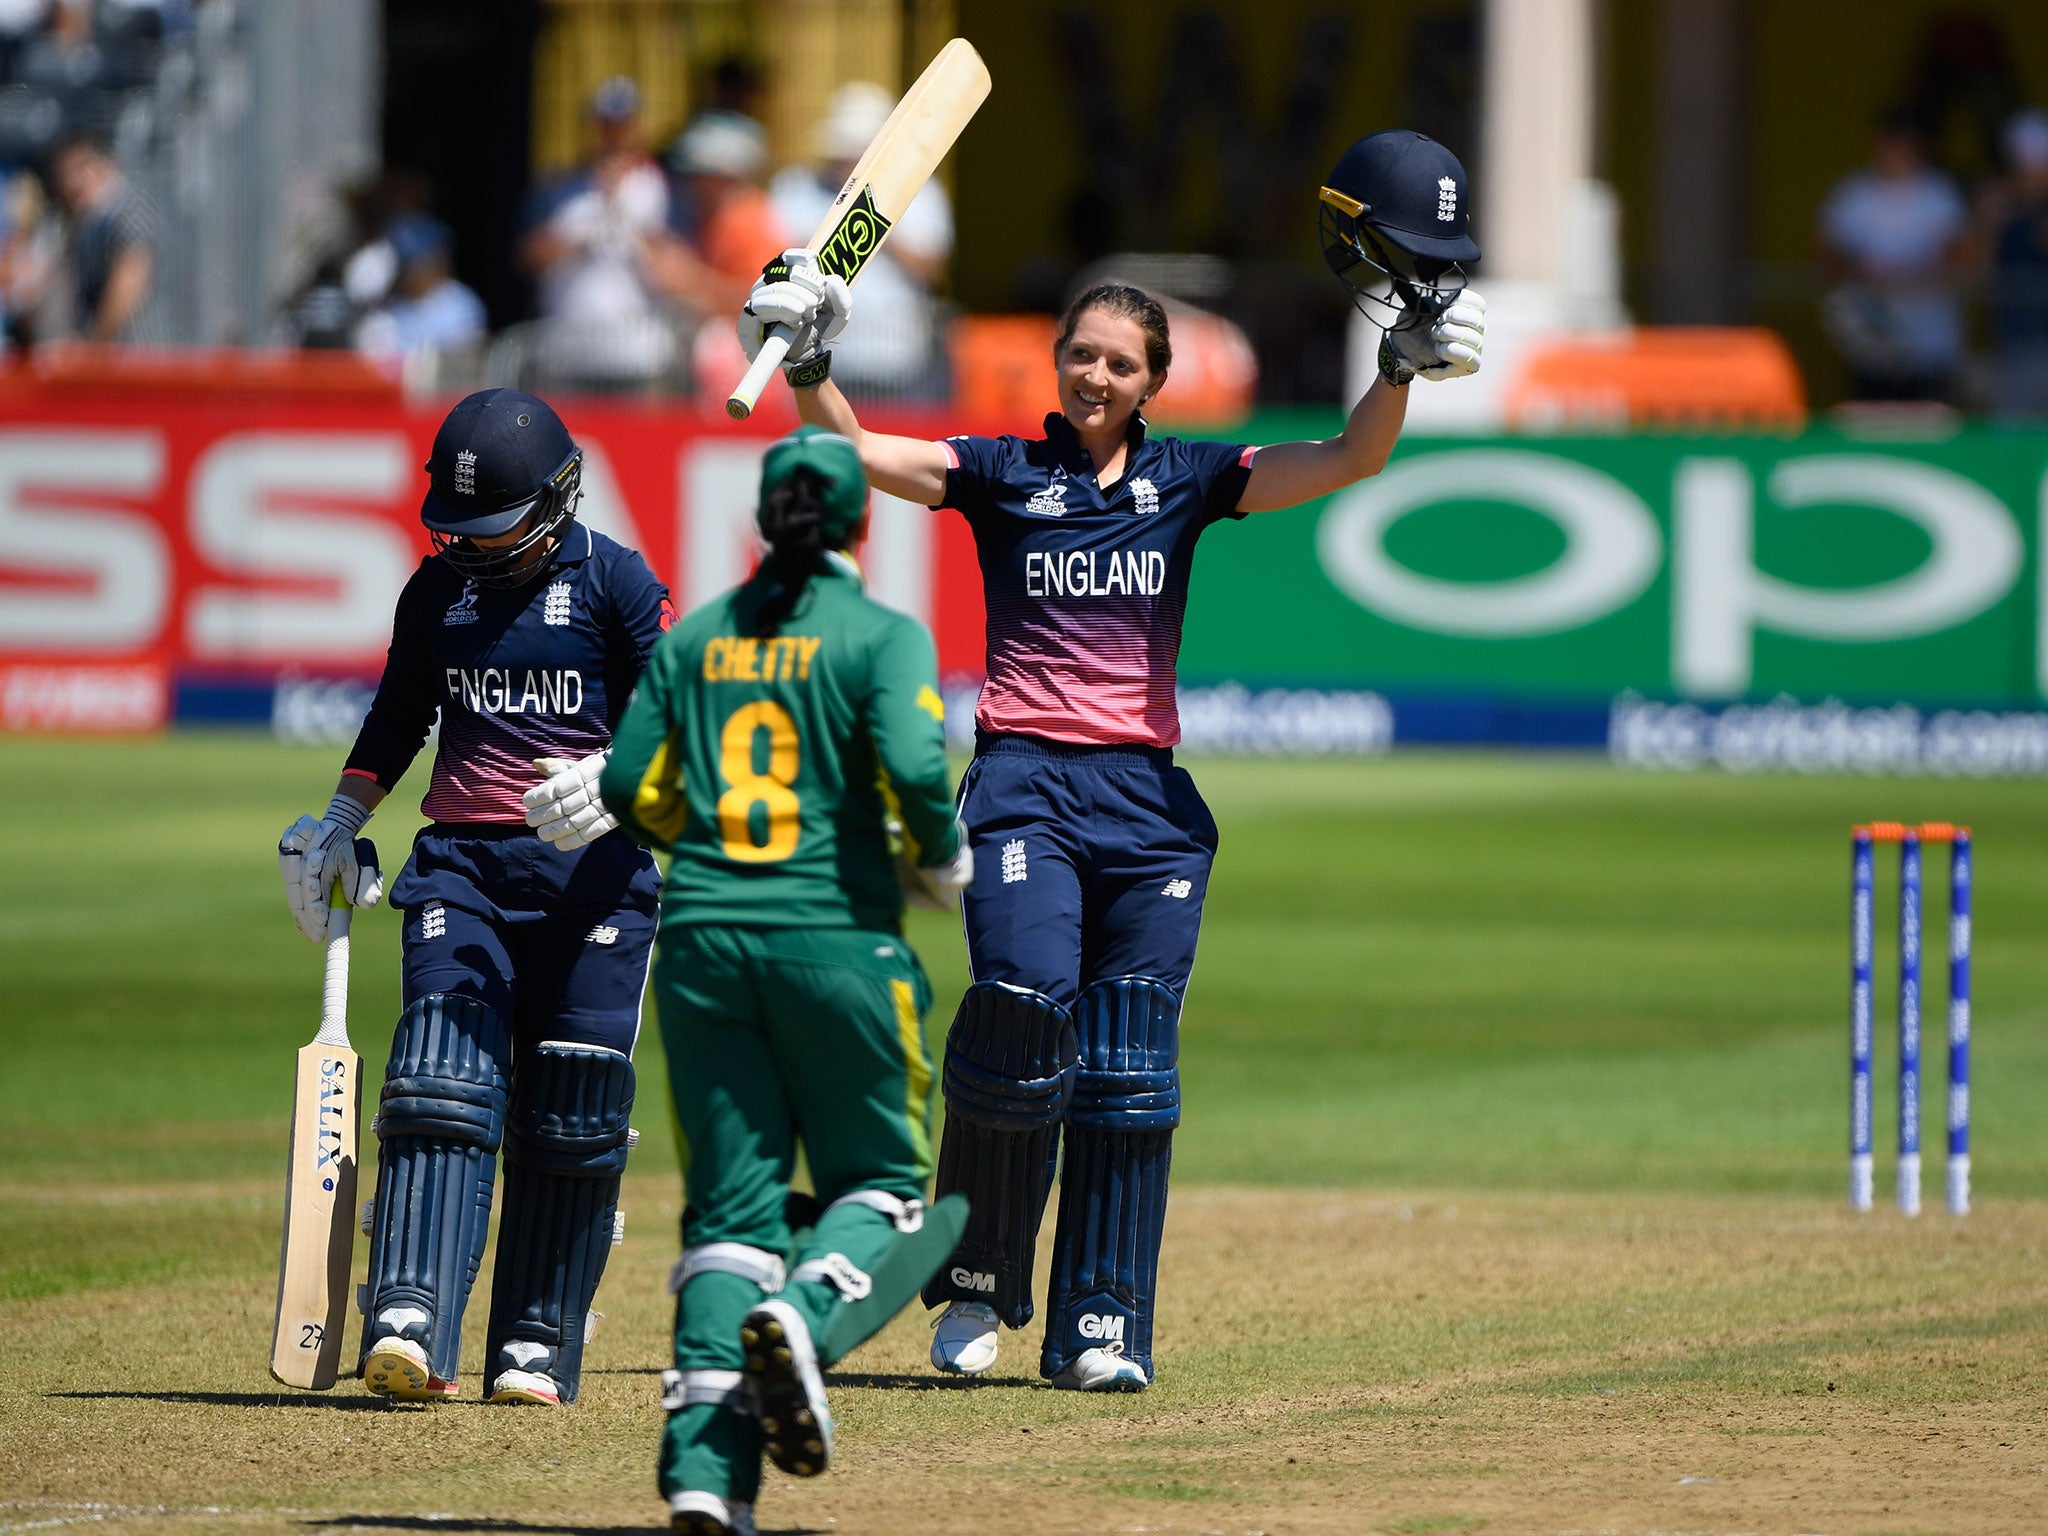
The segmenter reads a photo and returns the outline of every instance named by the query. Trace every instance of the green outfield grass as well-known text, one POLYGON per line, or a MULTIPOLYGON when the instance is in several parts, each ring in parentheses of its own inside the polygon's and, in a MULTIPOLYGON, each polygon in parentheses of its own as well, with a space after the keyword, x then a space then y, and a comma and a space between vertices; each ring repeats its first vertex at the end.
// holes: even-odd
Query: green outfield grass
MULTIPOLYGON (((2048 797, 2038 785, 1621 774, 1590 758, 1442 754, 1363 763, 1193 762, 1224 833, 1185 1029, 1186 1124, 1177 1142, 1157 1388, 1114 1403, 1031 1390, 1037 1339, 1027 1333, 986 1392, 928 1391, 922 1320, 905 1318, 837 1377, 849 1466, 813 1486, 776 1486, 770 1530, 1014 1531, 1004 1511, 1033 1507, 1040 1531, 1576 1530, 2003 1531, 2048 1462, 2038 1270, 2048 1190, 2048 797), (1951 1227, 1940 1208, 1943 863, 1929 859, 1928 1218, 1844 1216, 1847 826, 1862 817, 1969 820, 1977 830, 1976 1216, 1951 1227), (979 1468, 974 1505, 934 1469, 958 1461, 979 1468)), ((422 1526, 427 1511, 472 1530, 595 1532, 653 1516, 649 1477, 676 1195, 655 1031, 641 1046, 643 1143, 628 1179, 629 1241, 614 1261, 583 1406, 565 1420, 465 1406, 371 1414, 356 1385, 319 1398, 276 1393, 264 1377, 293 1053, 314 1027, 320 961, 287 918, 273 856, 278 831, 329 793, 339 755, 240 735, 184 735, 151 743, 0 740, 0 780, 11 787, 0 910, 0 1399, 15 1449, 0 1452, 0 1533, 84 1520, 197 1533, 422 1526)), ((381 1064, 397 1006, 397 921, 385 911, 359 919, 351 1017, 358 1049, 381 1064)), ((958 927, 920 917, 912 931, 936 983, 935 1046, 966 976, 958 927)), ((1880 943, 1880 1189, 1889 1191, 1891 943, 1880 943)), ((371 824, 394 869, 415 822, 394 808, 371 824)))
MULTIPOLYGON (((1971 820, 1978 830, 1976 1110, 1978 1183, 1988 1193, 2048 1195, 2048 982, 2048 797, 2034 784, 1628 775, 1585 758, 1407 755, 1366 763, 1195 762, 1224 834, 1184 1031, 1188 1114, 1176 1161, 1185 1177, 1209 1181, 1828 1193, 1839 1183, 1845 1127, 1846 826, 1860 816, 1971 820)), ((0 742, 0 776, 19 789, 1 912, 0 1178, 69 1181, 262 1174, 277 1163, 292 1051, 311 1031, 319 965, 284 913, 272 852, 276 834, 299 809, 324 805, 337 755, 234 734, 134 743, 0 742)), ((397 1004, 397 919, 382 911, 359 922, 352 1011, 358 1048, 381 1060, 397 1004)), ((1938 1146, 1943 863, 1929 855, 1929 1164, 1938 1146)), ((957 926, 920 916, 912 932, 936 983, 935 1044, 966 976, 957 926)), ((1880 856, 1880 1145, 1890 1128, 1890 861, 1880 856)), ((416 820, 392 810, 371 824, 394 869, 416 820)), ((646 1106, 644 1167, 666 1153, 666 1119, 646 1106)), ((645 1082, 660 1083, 651 1026, 641 1049, 645 1082)))

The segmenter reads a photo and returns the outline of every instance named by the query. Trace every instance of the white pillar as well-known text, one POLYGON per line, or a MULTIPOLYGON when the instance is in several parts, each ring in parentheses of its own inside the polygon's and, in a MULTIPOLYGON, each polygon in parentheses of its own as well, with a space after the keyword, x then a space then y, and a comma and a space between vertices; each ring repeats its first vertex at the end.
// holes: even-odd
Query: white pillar
MULTIPOLYGON (((1489 303, 1485 362, 1480 374, 1445 386, 1416 389, 1408 402, 1408 429, 1415 433, 1497 432, 1505 423, 1509 387, 1532 350, 1554 335, 1626 324, 1619 298, 1619 213, 1611 189, 1594 177, 1600 0, 1485 0, 1482 151, 1472 190, 1473 232, 1484 254, 1474 279, 1489 303)), ((1349 361, 1354 396, 1370 383, 1379 334, 1369 321, 1354 322, 1349 361)))
POLYGON ((1485 13, 1482 183, 1475 191, 1488 280, 1563 285, 1570 265, 1565 245, 1570 210, 1580 196, 1580 185, 1592 177, 1595 77, 1594 0, 1487 0, 1485 13))

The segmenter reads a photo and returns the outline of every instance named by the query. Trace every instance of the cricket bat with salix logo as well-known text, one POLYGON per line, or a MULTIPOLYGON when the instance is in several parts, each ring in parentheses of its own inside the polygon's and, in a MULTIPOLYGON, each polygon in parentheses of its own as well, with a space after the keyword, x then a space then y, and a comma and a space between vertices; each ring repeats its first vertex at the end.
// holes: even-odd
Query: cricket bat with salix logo
MULTIPOLYGON (((946 44, 905 94, 854 167, 808 244, 823 272, 855 284, 893 225, 899 220, 990 92, 991 78, 983 60, 967 40, 955 37, 946 44)), ((772 374, 787 354, 791 336, 780 327, 772 327, 751 367, 727 400, 728 415, 740 421, 748 417, 772 374)))
POLYGON ((320 1025, 312 1042, 298 1050, 278 1291, 270 1369, 277 1382, 297 1388, 324 1391, 336 1383, 350 1288, 356 1209, 361 1058, 350 1045, 346 1023, 351 911, 337 890, 330 907, 320 1025))

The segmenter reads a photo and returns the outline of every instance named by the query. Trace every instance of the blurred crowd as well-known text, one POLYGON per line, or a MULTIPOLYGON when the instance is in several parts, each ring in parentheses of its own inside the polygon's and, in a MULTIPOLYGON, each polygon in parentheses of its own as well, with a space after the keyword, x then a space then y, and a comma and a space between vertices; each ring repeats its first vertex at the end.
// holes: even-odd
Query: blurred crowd
POLYGON ((1958 15, 1936 21, 1918 53, 1918 72, 1899 105, 1875 122, 1867 163, 1838 180, 1819 210, 1817 238, 1827 288, 1822 303, 1823 324, 1849 372, 1851 397, 1862 402, 1941 402, 2016 420, 2048 420, 2048 109, 2026 102, 2005 41, 1993 23, 1958 15))
MULTIPOLYGON (((504 291, 504 249, 462 252, 425 176, 396 165, 334 195, 311 236, 294 244, 291 276, 249 342, 366 353, 433 390, 497 383, 544 390, 675 394, 722 386, 739 363, 730 318, 768 257, 808 240, 852 166, 893 108, 893 95, 875 83, 847 82, 825 99, 794 164, 776 165, 757 108, 763 84, 751 64, 732 57, 710 72, 702 109, 664 144, 651 139, 638 83, 624 75, 605 79, 584 104, 585 158, 531 192, 514 253, 528 302, 504 291), (465 255, 502 275, 490 306, 461 279, 465 255)), ((1995 24, 1946 13, 1929 26, 1891 110, 1874 125, 1866 162, 1838 179, 1817 210, 1821 320, 1858 401, 1942 403, 2013 419, 2048 420, 2048 107, 2030 102, 1995 24)), ((115 153, 126 111, 180 40, 225 15, 218 0, 0 0, 0 351, 68 338, 141 346, 194 339, 168 334, 155 301, 165 225, 115 153)), ((857 394, 914 401, 950 393, 944 273, 954 244, 951 204, 936 181, 907 210, 863 280, 855 317, 836 351, 835 376, 857 394)))
MULTIPOLYGON (((649 142, 639 84, 624 75, 605 79, 587 102, 584 161, 532 191, 515 255, 531 292, 530 314, 490 316, 480 295, 460 280, 455 231, 437 214, 435 188, 418 172, 390 166, 362 185, 336 189, 270 332, 249 341, 366 353, 438 389, 488 382, 584 392, 683 393, 734 370, 737 347, 730 321, 767 259, 809 238, 853 165, 894 107, 894 95, 872 82, 845 83, 823 103, 804 160, 776 169, 755 106, 761 84, 752 66, 733 58, 715 69, 704 108, 663 146, 649 142)), ((163 45, 191 27, 204 0, 0 0, 0 336, 15 349, 66 338, 145 346, 174 341, 155 320, 152 279, 162 250, 162 224, 147 197, 124 176, 113 149, 124 92, 146 84, 163 45)), ((949 387, 943 342, 946 314, 935 294, 953 245, 952 208, 936 182, 918 195, 863 278, 861 308, 838 350, 837 375, 856 391, 908 399, 944 396, 949 387)))
POLYGON ((194 0, 0 0, 0 335, 13 347, 56 336, 144 345, 164 339, 151 301, 158 228, 155 211, 121 172, 110 147, 125 102, 150 83, 163 45, 192 28, 194 0))
MULTIPOLYGON (((587 104, 589 154, 576 168, 535 188, 526 210, 517 263, 532 285, 534 317, 489 336, 484 304, 454 276, 453 236, 431 210, 431 189, 407 173, 388 174, 353 202, 349 226, 292 309, 293 338, 303 347, 349 346, 387 358, 472 359, 487 382, 589 393, 684 392, 732 371, 736 346, 729 323, 767 259, 809 239, 849 172, 895 106, 892 94, 871 82, 849 82, 832 94, 814 128, 812 157, 771 175, 769 137, 749 109, 757 84, 736 60, 717 71, 710 100, 660 153, 647 141, 640 88, 625 75, 605 79, 587 104)), ((952 216, 946 193, 936 182, 921 191, 862 280, 861 305, 836 354, 835 375, 856 389, 902 399, 944 395, 943 318, 933 292, 952 248, 952 216)))

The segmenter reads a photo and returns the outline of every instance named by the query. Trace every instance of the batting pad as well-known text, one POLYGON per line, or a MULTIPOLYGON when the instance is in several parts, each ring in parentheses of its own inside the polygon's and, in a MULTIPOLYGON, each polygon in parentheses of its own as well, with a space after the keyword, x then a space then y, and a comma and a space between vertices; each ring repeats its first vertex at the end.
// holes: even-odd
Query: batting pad
POLYGON ((588 1312, 609 1256, 636 1086, 631 1059, 617 1051, 594 1045, 544 1042, 522 1056, 515 1069, 505 1136, 505 1186, 486 1348, 486 1386, 506 1369, 551 1376, 564 1405, 577 1398, 588 1312))
POLYGON ((495 1161, 506 1119, 507 1085, 502 1065, 510 1055, 509 1031, 496 1013, 473 999, 437 992, 409 1005, 395 1033, 376 1121, 380 1150, 369 1273, 370 1297, 363 1330, 363 1358, 377 1341, 397 1334, 423 1346, 434 1377, 453 1382, 459 1362, 461 1318, 483 1257, 495 1178, 495 1161))
POLYGON ((1006 1327, 1021 1328, 1032 1318, 1032 1270, 1036 1241, 1051 1184, 1060 1120, 1073 1085, 1077 1050, 1073 1015, 1040 993, 999 983, 981 983, 967 989, 948 1036, 943 1075, 947 1114, 935 1185, 940 1195, 965 1194, 969 1207, 965 1232, 951 1259, 922 1290, 928 1308, 959 1300, 991 1304, 1006 1327))
POLYGON ((1041 1373, 1051 1378, 1087 1348, 1110 1348, 1139 1364, 1152 1378, 1152 1324, 1159 1252, 1165 1218, 1172 1133, 1181 1118, 1177 1061, 1180 1000, 1168 986, 1147 977, 1124 977, 1093 984, 1082 992, 1076 1011, 1081 1061, 1066 1118, 1067 1128, 1041 1373))

